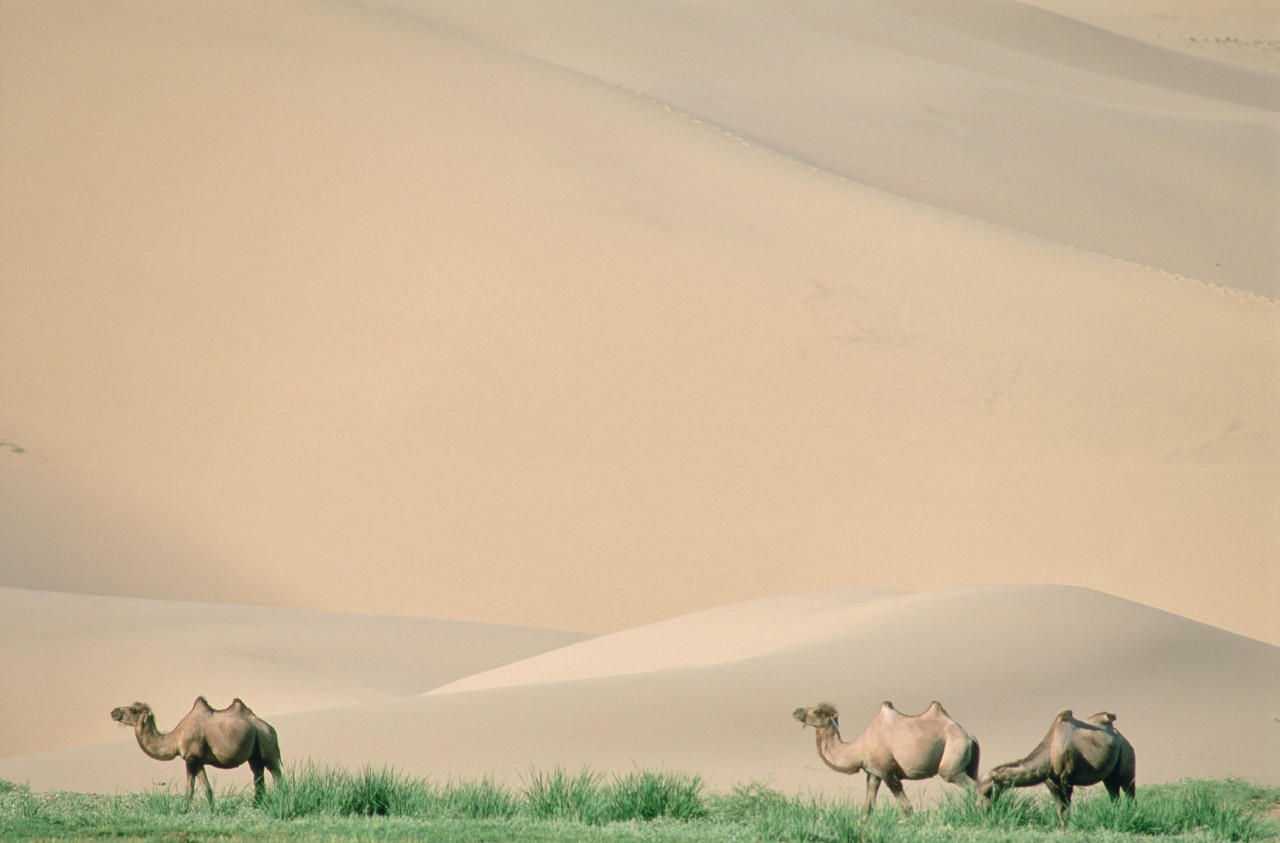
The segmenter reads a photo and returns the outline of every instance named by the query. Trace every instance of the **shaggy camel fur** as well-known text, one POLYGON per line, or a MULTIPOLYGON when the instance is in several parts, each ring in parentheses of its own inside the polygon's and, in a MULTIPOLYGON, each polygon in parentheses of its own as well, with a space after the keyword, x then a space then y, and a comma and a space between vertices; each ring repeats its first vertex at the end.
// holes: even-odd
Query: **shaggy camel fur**
POLYGON ((113 720, 133 728, 140 746, 148 756, 162 761, 181 756, 186 765, 188 803, 192 800, 196 779, 202 783, 211 808, 213 804, 213 792, 204 769, 206 765, 221 769, 231 769, 248 762, 253 773, 256 800, 260 800, 265 792, 264 770, 270 770, 277 785, 283 773, 276 729, 256 716, 238 697, 225 709, 214 711, 202 695, 196 699, 192 709, 171 732, 162 733, 157 730, 153 712, 147 704, 141 702, 114 709, 111 714, 113 720))
POLYGON ((886 783, 905 813, 911 813, 912 807, 903 790, 901 781, 924 779, 939 775, 946 781, 977 792, 978 786, 979 744, 967 731, 949 716, 940 703, 934 701, 925 712, 917 716, 903 715, 889 702, 883 702, 875 718, 859 737, 850 742, 841 740, 836 709, 828 704, 798 709, 792 714, 801 724, 815 727, 818 753, 826 765, 838 772, 852 774, 865 770, 867 781, 864 808, 868 812, 873 809, 881 782, 886 783))
POLYGON ((1103 782, 1113 800, 1123 792, 1132 798, 1135 794, 1135 752, 1128 740, 1112 726, 1117 716, 1108 712, 1100 712, 1082 721, 1074 718, 1071 709, 1057 714, 1046 736, 1030 754, 1021 760, 997 766, 983 777, 979 791, 986 797, 994 797, 1007 787, 1026 787, 1044 783, 1057 800, 1060 821, 1065 823, 1074 788, 1103 782))

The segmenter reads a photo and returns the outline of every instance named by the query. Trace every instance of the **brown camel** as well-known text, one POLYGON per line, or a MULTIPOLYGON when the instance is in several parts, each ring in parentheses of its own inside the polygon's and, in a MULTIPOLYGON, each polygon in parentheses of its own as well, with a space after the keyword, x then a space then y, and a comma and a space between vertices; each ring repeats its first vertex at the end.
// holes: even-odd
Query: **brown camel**
POLYGON ((237 697, 226 709, 213 710, 203 696, 197 698, 191 710, 171 732, 162 733, 157 730, 153 712, 147 704, 140 702, 111 711, 112 719, 134 729, 140 747, 149 756, 162 761, 181 756, 186 764, 188 804, 193 796, 195 783, 198 778, 204 788, 211 808, 213 804, 213 792, 204 769, 206 765, 221 769, 231 769, 248 762, 253 773, 256 800, 261 800, 265 791, 264 770, 270 770, 274 781, 279 784, 282 774, 281 758, 275 729, 257 716, 237 697))
POLYGON ((978 792, 979 744, 967 731, 949 716, 940 703, 934 701, 925 712, 917 716, 903 715, 889 702, 882 703, 879 712, 862 734, 851 742, 842 741, 836 708, 825 703, 809 709, 799 708, 792 715, 803 724, 815 727, 818 753, 825 764, 835 771, 850 774, 865 770, 867 781, 864 808, 869 812, 873 809, 881 782, 886 783, 905 813, 911 813, 912 807, 902 788, 902 780, 920 780, 940 775, 945 781, 978 792))
POLYGON ((1135 752, 1128 740, 1112 726, 1117 716, 1108 712, 1100 712, 1082 721, 1074 718, 1071 709, 1057 714, 1047 734, 1037 747, 1023 759, 995 767, 982 780, 980 791, 984 797, 993 798, 1008 787, 1026 787, 1044 783, 1057 800, 1060 823, 1065 823, 1074 788, 1103 782, 1112 799, 1117 799, 1122 791, 1130 797, 1135 795, 1135 752))

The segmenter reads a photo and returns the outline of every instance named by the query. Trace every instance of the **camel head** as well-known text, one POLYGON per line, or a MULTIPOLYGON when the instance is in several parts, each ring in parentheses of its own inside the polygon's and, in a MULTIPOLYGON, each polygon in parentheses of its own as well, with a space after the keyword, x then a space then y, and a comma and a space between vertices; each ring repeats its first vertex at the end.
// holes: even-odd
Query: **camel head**
POLYGON ((831 705, 824 702, 812 708, 797 708, 793 713, 794 718, 801 722, 802 726, 812 726, 819 729, 831 727, 838 731, 838 711, 831 705))
POLYGON ((130 705, 113 709, 111 713, 112 719, 123 725, 134 727, 150 718, 154 719, 153 713, 149 705, 140 702, 136 702, 130 705))
POLYGON ((979 798, 988 803, 998 797, 1004 788, 999 785, 994 779, 992 773, 988 772, 980 781, 978 789, 979 798))

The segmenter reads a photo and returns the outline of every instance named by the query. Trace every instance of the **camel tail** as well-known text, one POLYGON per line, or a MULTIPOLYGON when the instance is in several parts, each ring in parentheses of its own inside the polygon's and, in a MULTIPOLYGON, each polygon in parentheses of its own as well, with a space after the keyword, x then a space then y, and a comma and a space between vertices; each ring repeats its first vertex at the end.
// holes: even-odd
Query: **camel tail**
POLYGON ((283 773, 283 762, 277 734, 269 724, 263 723, 266 729, 254 729, 255 744, 253 753, 264 765, 268 769, 277 775, 283 773))
POLYGON ((977 740, 974 738, 968 765, 966 771, 971 778, 977 782, 980 778, 979 774, 980 762, 980 746, 977 740))

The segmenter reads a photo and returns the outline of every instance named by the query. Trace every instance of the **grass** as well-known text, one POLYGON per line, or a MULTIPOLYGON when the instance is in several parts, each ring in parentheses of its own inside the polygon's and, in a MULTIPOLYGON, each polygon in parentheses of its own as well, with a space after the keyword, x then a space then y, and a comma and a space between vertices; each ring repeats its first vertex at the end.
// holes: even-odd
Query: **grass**
POLYGON ((262 804, 255 804, 248 789, 222 792, 211 811, 201 798, 188 808, 184 796, 165 790, 107 796, 64 792, 32 793, 26 786, 0 781, 0 840, 116 839, 121 840, 432 840, 449 842, 506 840, 543 841, 725 841, 787 841, 791 843, 894 843, 901 841, 993 843, 1033 841, 1060 843, 1100 840, 1128 843, 1156 840, 1207 841, 1260 841, 1280 838, 1280 822, 1266 817, 1280 802, 1280 788, 1265 788, 1234 780, 1196 781, 1140 787, 1137 800, 1110 801, 1103 793, 1079 792, 1066 829, 1059 829, 1055 808, 1042 789, 1005 793, 988 811, 960 792, 945 794, 935 806, 906 817, 892 805, 864 815, 852 795, 848 800, 790 796, 758 783, 737 786, 727 793, 709 793, 699 777, 680 773, 639 771, 609 778, 589 770, 530 771, 514 789, 491 780, 434 782, 386 768, 344 769, 307 764, 290 770, 285 787, 269 787, 262 804))

